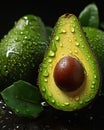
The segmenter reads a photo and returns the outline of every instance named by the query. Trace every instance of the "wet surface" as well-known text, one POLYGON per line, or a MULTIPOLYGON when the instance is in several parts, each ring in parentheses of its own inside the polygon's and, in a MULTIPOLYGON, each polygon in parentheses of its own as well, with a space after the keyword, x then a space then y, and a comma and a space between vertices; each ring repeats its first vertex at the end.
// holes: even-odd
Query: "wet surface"
POLYGON ((0 115, 0 130, 103 130, 104 118, 104 97, 101 96, 97 98, 95 102, 88 107, 83 109, 83 110, 78 111, 74 112, 64 112, 60 111, 48 106, 47 108, 46 106, 44 110, 37 118, 33 119, 34 118, 29 118, 17 117, 13 112, 8 109, 7 108, 5 104, 4 104, 2 100, 0 100, 0 108, 2 115, 1 117, 0 115))

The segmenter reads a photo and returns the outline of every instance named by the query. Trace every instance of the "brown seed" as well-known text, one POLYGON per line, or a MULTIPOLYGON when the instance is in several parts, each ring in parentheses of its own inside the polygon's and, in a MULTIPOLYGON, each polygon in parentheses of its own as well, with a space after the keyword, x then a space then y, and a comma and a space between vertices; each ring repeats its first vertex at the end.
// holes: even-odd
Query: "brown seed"
POLYGON ((80 88, 80 87, 84 80, 84 69, 81 63, 76 58, 69 56, 65 56, 67 57, 62 57, 56 65, 54 69, 54 80, 57 86, 62 89, 68 91, 73 91, 79 88, 80 88))

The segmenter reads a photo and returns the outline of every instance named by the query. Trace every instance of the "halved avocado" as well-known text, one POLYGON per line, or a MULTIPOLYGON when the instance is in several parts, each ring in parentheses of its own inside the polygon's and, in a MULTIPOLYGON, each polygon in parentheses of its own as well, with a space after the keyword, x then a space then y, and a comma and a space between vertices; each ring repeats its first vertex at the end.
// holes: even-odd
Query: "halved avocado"
POLYGON ((100 77, 98 65, 96 60, 88 44, 85 36, 79 22, 77 18, 74 14, 65 14, 61 16, 60 16, 54 28, 49 46, 45 54, 42 64, 40 65, 38 81, 39 83, 39 87, 42 94, 42 95, 49 104, 55 108, 60 110, 67 111, 72 111, 80 109, 84 107, 90 103, 95 98, 97 94, 99 89, 100 77))

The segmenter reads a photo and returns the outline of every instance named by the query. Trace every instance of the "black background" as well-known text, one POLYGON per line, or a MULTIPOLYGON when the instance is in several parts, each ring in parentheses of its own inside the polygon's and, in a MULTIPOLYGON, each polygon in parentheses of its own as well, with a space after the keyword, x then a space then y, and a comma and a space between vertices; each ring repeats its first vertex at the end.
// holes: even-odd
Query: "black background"
MULTIPOLYGON (((45 24, 45 25, 50 26, 54 26, 59 16, 60 16, 65 13, 72 13, 78 16, 79 14, 85 6, 93 2, 97 5, 99 10, 100 22, 104 21, 104 0, 39 0, 16 0, 12 1, 8 0, 9 1, 0 1, 0 40, 13 26, 15 21, 16 21, 21 17, 24 15, 28 14, 32 14, 40 16, 45 24)), ((53 110, 53 113, 50 113, 50 110, 44 111, 47 112, 42 114, 44 115, 35 120, 28 120, 24 121, 24 119, 16 118, 11 118, 13 117, 8 118, 8 126, 8 130, 13 130, 14 127, 16 130, 16 126, 19 126, 20 130, 103 130, 104 128, 103 126, 104 122, 104 105, 101 105, 104 103, 104 99, 102 98, 98 98, 92 108, 77 113, 77 112, 70 114, 53 110), (9 127, 12 128, 13 129, 9 129, 9 127)), ((1 129, 3 125, 5 126, 7 120, 5 117, 4 124, 0 125, 1 129)), ((7 130, 7 126, 6 129, 7 130)))

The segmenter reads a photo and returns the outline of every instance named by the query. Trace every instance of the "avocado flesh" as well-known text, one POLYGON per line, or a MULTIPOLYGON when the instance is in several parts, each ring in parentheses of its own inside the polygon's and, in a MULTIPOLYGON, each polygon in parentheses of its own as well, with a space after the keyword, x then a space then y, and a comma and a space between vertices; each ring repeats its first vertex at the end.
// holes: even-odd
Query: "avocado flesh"
POLYGON ((16 81, 20 79, 30 82, 33 84, 35 84, 38 72, 38 67, 41 62, 43 58, 44 53, 47 47, 47 41, 46 30, 44 24, 40 18, 41 17, 39 17, 32 15, 26 15, 22 17, 15 23, 15 24, 13 28, 4 36, 0 43, 0 89, 3 88, 4 88, 16 81))
POLYGON ((96 57, 99 64, 99 66, 101 74, 101 80, 102 78, 101 83, 101 93, 103 93, 104 91, 104 86, 103 88, 104 82, 103 84, 104 74, 104 31, 101 30, 96 28, 90 27, 83 27, 83 30, 85 33, 90 47, 94 53, 95 57, 96 57))
POLYGON ((38 78, 39 86, 40 90, 43 96, 48 103, 57 109, 65 111, 72 111, 77 110, 82 108, 88 104, 94 99, 98 92, 99 88, 99 71, 95 58, 92 53, 90 49, 85 36, 78 21, 76 16, 72 14, 65 14, 60 17, 59 18, 55 26, 52 34, 50 43, 48 48, 46 52, 42 63, 40 67, 39 74, 39 80, 38 78), (82 85, 79 89, 72 92, 63 91, 56 86, 53 76, 54 69, 56 65, 56 63, 64 56, 69 56, 76 57, 82 64, 85 70, 85 79, 82 85))

